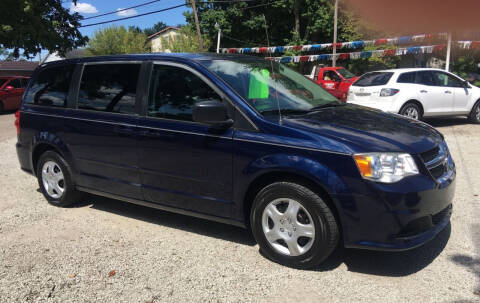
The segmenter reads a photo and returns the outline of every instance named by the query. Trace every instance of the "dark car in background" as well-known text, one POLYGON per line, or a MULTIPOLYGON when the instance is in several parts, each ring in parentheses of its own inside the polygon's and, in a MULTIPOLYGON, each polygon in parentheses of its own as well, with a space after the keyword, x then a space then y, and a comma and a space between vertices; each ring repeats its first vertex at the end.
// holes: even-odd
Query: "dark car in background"
POLYGON ((79 200, 84 192, 165 210, 250 228, 265 255, 276 262, 300 268, 314 267, 328 257, 339 243, 347 247, 383 250, 402 250, 414 248, 432 239, 449 223, 455 186, 455 166, 442 134, 422 122, 338 101, 317 84, 283 65, 252 57, 202 54, 148 54, 72 59, 43 64, 34 72, 16 119, 18 141, 16 146, 21 168, 37 177, 40 189, 50 204, 65 207, 79 200))
POLYGON ((0 77, 0 114, 4 111, 14 110, 19 108, 24 90, 27 85, 29 78, 20 76, 7 76, 3 77, 0 77))

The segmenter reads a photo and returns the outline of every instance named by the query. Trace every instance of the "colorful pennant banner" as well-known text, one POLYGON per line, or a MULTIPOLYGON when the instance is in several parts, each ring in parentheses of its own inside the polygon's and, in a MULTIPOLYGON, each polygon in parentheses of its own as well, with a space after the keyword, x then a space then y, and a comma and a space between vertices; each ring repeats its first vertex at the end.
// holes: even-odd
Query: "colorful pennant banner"
MULTIPOLYGON (((443 50, 446 48, 446 44, 442 44, 440 45, 420 46, 416 46, 405 48, 378 50, 357 52, 343 53, 337 53, 336 55, 338 60, 357 59, 364 58, 379 57, 398 56, 412 54, 430 54, 434 52, 438 52, 443 50)), ((331 60, 333 55, 334 54, 320 54, 318 55, 290 56, 280 57, 268 57, 265 59, 276 61, 282 63, 288 63, 309 62, 325 60, 331 60)), ((470 47, 475 44, 475 48, 480 48, 480 41, 474 41, 475 43, 470 43, 470 47)))
MULTIPOLYGON (((409 36, 371 40, 365 40, 336 43, 337 50, 343 48, 350 49, 360 49, 366 46, 379 45, 404 45, 421 42, 429 41, 434 39, 447 40, 447 33, 440 33, 438 34, 424 34, 409 36)), ((332 48, 334 43, 324 43, 322 44, 311 44, 307 45, 285 46, 262 47, 244 48, 222 48, 222 53, 229 53, 233 54, 237 53, 241 54, 258 53, 269 53, 273 54, 276 53, 280 54, 289 51, 300 51, 304 52, 313 51, 318 51, 332 48)))

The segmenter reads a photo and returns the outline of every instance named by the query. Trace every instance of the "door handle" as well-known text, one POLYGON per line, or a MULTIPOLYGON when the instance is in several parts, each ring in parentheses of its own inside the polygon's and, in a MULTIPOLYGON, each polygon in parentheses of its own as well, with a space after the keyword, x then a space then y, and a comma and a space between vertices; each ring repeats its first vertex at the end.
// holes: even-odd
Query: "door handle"
POLYGON ((420 93, 427 93, 429 91, 423 90, 421 90, 420 93))
POLYGON ((448 91, 445 91, 446 94, 451 94, 453 92, 446 90, 448 91))

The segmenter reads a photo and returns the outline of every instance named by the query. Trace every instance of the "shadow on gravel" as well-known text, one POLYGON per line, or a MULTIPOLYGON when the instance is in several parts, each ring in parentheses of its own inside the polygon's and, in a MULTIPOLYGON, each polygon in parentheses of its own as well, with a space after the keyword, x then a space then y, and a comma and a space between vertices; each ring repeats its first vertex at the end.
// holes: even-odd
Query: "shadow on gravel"
POLYGON ((250 246, 254 246, 256 243, 250 232, 242 228, 225 224, 215 222, 160 210, 138 205, 93 195, 87 195, 83 200, 72 207, 90 207, 94 209, 109 212, 115 214, 140 220, 150 223, 157 224, 190 232, 200 234, 206 236, 250 246))
POLYGON ((470 122, 468 118, 459 116, 460 117, 430 118, 425 118, 424 122, 428 123, 429 124, 434 127, 445 127, 459 125, 463 125, 470 124, 470 122))
POLYGON ((400 252, 389 252, 353 249, 347 249, 339 247, 328 259, 315 270, 320 271, 330 271, 345 263, 349 271, 373 275, 397 277, 410 275, 421 270, 429 265, 444 249, 450 237, 452 225, 448 224, 443 231, 438 234, 434 239, 422 246, 412 250, 400 252))
MULTIPOLYGON (((349 271, 382 276, 406 276, 421 270, 430 264, 442 251, 448 242, 451 231, 451 226, 449 223, 444 230, 438 234, 436 238, 422 246, 413 250, 401 252, 388 252, 353 249, 346 249, 340 246, 336 249, 332 255, 318 267, 312 270, 321 272, 333 270, 345 263, 349 271)), ((87 195, 84 200, 72 207, 90 207, 94 209, 140 220, 150 223, 157 224, 227 241, 238 243, 244 245, 255 246, 256 242, 250 232, 242 228, 229 225, 155 209, 93 195, 87 195)))

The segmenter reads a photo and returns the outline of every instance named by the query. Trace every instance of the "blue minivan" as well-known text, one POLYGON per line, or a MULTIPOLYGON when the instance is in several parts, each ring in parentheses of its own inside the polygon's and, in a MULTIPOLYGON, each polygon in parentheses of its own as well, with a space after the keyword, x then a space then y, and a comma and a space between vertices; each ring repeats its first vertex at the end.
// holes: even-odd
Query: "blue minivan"
POLYGON ((37 177, 40 189, 50 204, 66 207, 79 200, 85 192, 151 207, 250 228, 263 253, 273 261, 297 268, 309 268, 325 260, 340 242, 346 247, 380 250, 405 250, 419 246, 435 237, 450 221, 456 174, 454 163, 441 133, 422 122, 364 107, 341 103, 315 83, 282 64, 254 57, 204 54, 146 54, 80 58, 43 64, 35 71, 23 97, 21 108, 16 115, 18 142, 16 146, 21 168, 37 177))

